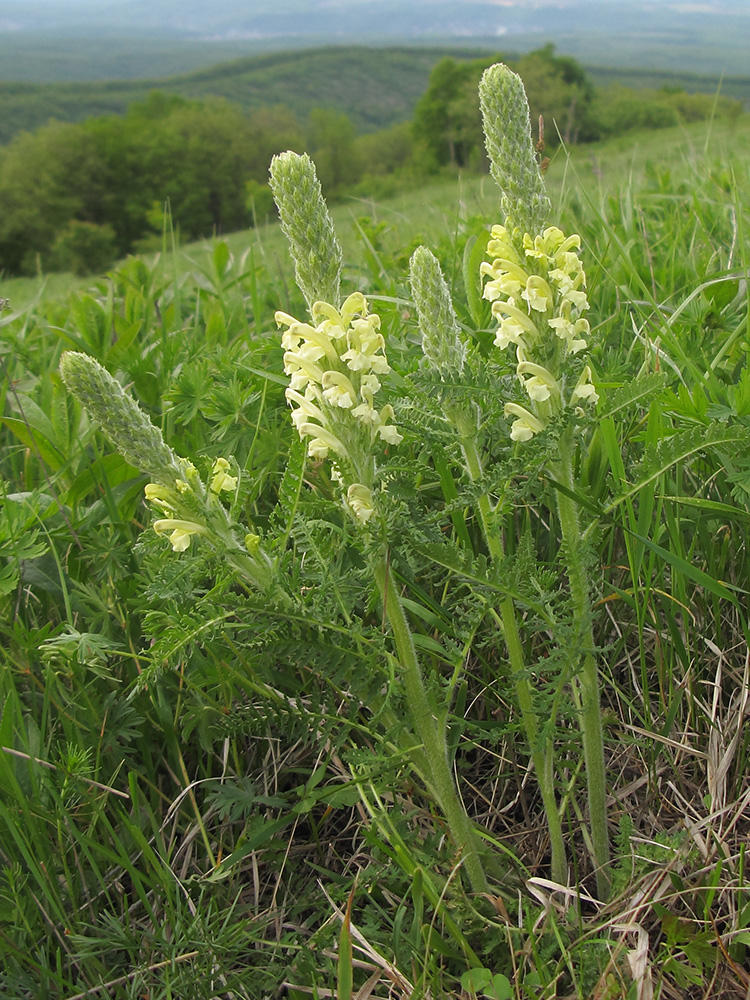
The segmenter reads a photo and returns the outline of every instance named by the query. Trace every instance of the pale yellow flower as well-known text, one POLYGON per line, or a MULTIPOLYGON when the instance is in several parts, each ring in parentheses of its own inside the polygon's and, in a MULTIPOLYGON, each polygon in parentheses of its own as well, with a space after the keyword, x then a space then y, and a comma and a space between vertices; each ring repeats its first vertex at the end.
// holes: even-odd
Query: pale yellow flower
POLYGON ((387 443, 395 445, 399 444, 403 440, 403 436, 398 431, 395 425, 389 424, 390 425, 381 424, 377 429, 377 433, 380 438, 387 443))
MULTIPOLYGON (((506 415, 516 416, 511 429, 511 439, 525 442, 545 428, 545 421, 566 405, 562 388, 565 381, 565 358, 587 349, 590 326, 581 314, 588 309, 585 274, 577 252, 582 245, 578 233, 567 236, 557 227, 551 226, 534 236, 514 230, 512 237, 504 227, 493 227, 487 250, 490 260, 480 265, 480 276, 487 279, 482 294, 492 302, 492 313, 499 323, 494 342, 501 350, 515 344, 518 358, 517 372, 531 403, 531 410, 513 403, 506 405, 506 415), (523 260, 514 247, 523 246, 523 260)), ((597 400, 588 367, 571 394, 569 404, 574 407, 577 402, 597 400)))
POLYGON ((329 370, 324 373, 322 381, 322 397, 329 405, 347 409, 352 409, 356 398, 356 391, 348 378, 337 371, 329 370))
POLYGON ((362 523, 366 523, 373 515, 375 511, 372 494, 371 490, 362 484, 352 484, 347 491, 347 503, 355 515, 362 523))
POLYGON ((594 386, 591 381, 592 374, 590 366, 587 365, 582 372, 578 382, 571 395, 571 404, 581 401, 585 401, 595 405, 598 401, 599 397, 594 386))
POLYGON ((541 312, 547 312, 552 308, 553 302, 553 294, 548 283, 541 276, 531 275, 527 281, 525 290, 522 293, 522 297, 528 304, 529 308, 541 312))
POLYGON ((491 229, 491 237, 488 242, 487 249, 489 255, 495 257, 499 257, 519 265, 521 264, 521 260, 512 242, 510 235, 505 227, 500 225, 494 225, 491 229))
POLYGON ((517 417, 511 427, 510 436, 512 440, 522 442, 530 440, 534 435, 544 430, 544 424, 528 410, 518 404, 512 403, 506 403, 504 410, 505 416, 513 416, 517 417))
POLYGON ((326 428, 313 423, 302 423, 297 427, 301 437, 312 437, 308 447, 308 455, 313 458, 325 459, 328 455, 329 450, 333 451, 346 458, 346 450, 340 440, 330 431, 326 428))
POLYGON ((165 487, 158 484, 150 483, 145 486, 144 491, 146 500, 159 508, 166 513, 174 512, 174 499, 170 491, 165 487))
POLYGON ((286 313, 276 313, 277 322, 288 327, 281 340, 285 347, 284 370, 291 377, 285 398, 293 405, 292 420, 301 437, 309 437, 308 455, 322 460, 332 452, 349 458, 335 428, 341 428, 339 412, 347 409, 357 421, 369 429, 371 442, 376 436, 392 444, 402 440, 395 426, 386 423, 394 417, 392 407, 385 407, 379 413, 374 403, 374 396, 381 387, 378 376, 390 372, 378 315, 368 313, 366 300, 361 293, 352 293, 338 311, 331 303, 316 301, 311 310, 314 325, 299 323, 286 313), (345 365, 349 372, 340 370, 345 365))
POLYGON ((208 535, 208 530, 204 526, 190 521, 170 518, 155 521, 153 527, 156 534, 163 534, 170 531, 169 539, 174 552, 184 552, 189 546, 193 534, 208 535))
MULTIPOLYGON (((520 360, 516 372, 523 382, 531 400, 541 402, 550 399, 553 394, 559 398, 560 392, 560 387, 557 381, 547 369, 534 363, 524 360, 520 360)), ((519 350, 519 356, 523 351, 519 350)))
POLYGON ((252 533, 247 533, 244 538, 244 543, 247 550, 251 555, 255 555, 258 552, 261 540, 259 535, 252 533))
POLYGON ((218 495, 222 491, 233 492, 237 487, 238 477, 229 475, 227 471, 230 467, 229 462, 223 458, 218 458, 215 462, 212 471, 212 479, 210 485, 210 491, 218 495))

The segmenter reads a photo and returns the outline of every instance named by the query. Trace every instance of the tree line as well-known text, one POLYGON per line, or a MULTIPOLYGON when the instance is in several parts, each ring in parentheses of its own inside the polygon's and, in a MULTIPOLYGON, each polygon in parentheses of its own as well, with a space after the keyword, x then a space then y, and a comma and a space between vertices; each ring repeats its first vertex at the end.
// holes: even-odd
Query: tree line
MULTIPOLYGON (((31 133, 21 133, 0 151, 0 269, 7 274, 29 274, 41 270, 101 271, 127 253, 149 250, 160 244, 166 205, 183 241, 234 231, 265 221, 273 207, 266 174, 273 154, 288 149, 311 152, 328 199, 365 193, 381 196, 428 174, 454 169, 485 169, 476 91, 481 72, 499 56, 471 60, 443 59, 435 66, 412 121, 358 137, 351 121, 342 112, 316 108, 303 122, 285 105, 246 111, 222 99, 191 100, 154 91, 146 100, 132 105, 125 114, 96 117, 77 124, 53 122, 31 133)), ((514 66, 524 80, 534 121, 544 118, 546 146, 587 142, 635 128, 656 128, 713 114, 732 116, 741 113, 740 102, 677 90, 641 91, 618 86, 597 90, 575 59, 556 55, 551 45, 518 59, 514 66)))

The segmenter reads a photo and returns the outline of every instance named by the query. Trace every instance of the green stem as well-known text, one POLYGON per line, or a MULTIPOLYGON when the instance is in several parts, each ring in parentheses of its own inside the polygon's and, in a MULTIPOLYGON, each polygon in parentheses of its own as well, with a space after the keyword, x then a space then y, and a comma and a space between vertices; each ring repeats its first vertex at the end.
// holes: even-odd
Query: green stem
MULTIPOLYGON (((579 523, 577 504, 571 496, 558 489, 556 496, 562 534, 566 547, 567 568, 573 605, 574 621, 585 652, 580 670, 572 680, 580 692, 580 723, 586 772, 593 858, 596 869, 597 887, 600 897, 606 901, 610 891, 610 853, 606 803, 606 781, 598 671, 595 655, 589 585, 584 559, 582 537, 579 523)), ((570 429, 560 441, 560 460, 551 470, 563 487, 572 494, 575 489, 573 470, 573 441, 570 429)))
POLYGON ((550 738, 540 741, 540 729, 538 716, 533 706, 531 686, 526 676, 523 651, 517 627, 512 598, 505 598, 502 602, 499 615, 493 611, 502 629, 508 651, 516 696, 521 712, 522 721, 529 746, 547 820, 551 851, 551 877, 556 882, 566 886, 568 878, 566 852, 559 809, 554 788, 554 755, 550 738))
MULTIPOLYGON (((551 873, 553 880, 563 885, 567 885, 567 865, 565 845, 554 786, 554 754, 550 738, 540 744, 540 729, 538 717, 533 705, 532 689, 527 676, 524 653, 517 623, 515 607, 511 597, 507 596, 501 600, 499 616, 494 612, 504 635, 517 699, 533 765, 536 773, 548 826, 551 850, 551 873)), ((467 470, 473 483, 478 481, 483 473, 472 427, 465 415, 455 414, 454 419, 458 427, 467 470)), ((486 541, 493 559, 499 563, 504 557, 503 543, 499 531, 493 530, 491 504, 488 496, 484 493, 477 502, 486 541)))
POLYGON ((390 574, 387 558, 384 554, 373 570, 386 616, 391 628, 401 668, 407 705, 419 738, 422 742, 429 773, 428 778, 449 827, 452 838, 461 855, 473 892, 480 893, 488 892, 488 884, 478 852, 478 838, 458 794, 448 756, 445 729, 439 724, 424 683, 411 632, 398 591, 390 574))

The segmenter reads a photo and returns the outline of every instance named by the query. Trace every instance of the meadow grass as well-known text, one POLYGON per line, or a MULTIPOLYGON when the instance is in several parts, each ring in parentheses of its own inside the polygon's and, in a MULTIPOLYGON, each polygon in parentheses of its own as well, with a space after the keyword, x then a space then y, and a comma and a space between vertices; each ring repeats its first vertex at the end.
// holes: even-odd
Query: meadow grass
MULTIPOLYGON (((393 661, 378 612, 367 596, 356 541, 320 469, 308 464, 300 490, 284 469, 302 461, 288 418, 274 310, 304 311, 281 234, 275 225, 120 265, 106 279, 3 282, 12 311, 0 317, 3 384, 0 707, 0 994, 12 998, 141 998, 402 997, 629 998, 745 997, 750 983, 750 905, 745 870, 750 792, 747 783, 749 439, 748 316, 750 130, 676 130, 558 156, 547 175, 557 220, 583 237, 591 305, 592 359, 601 398, 575 484, 595 587, 592 625, 599 652, 614 887, 606 905, 597 899, 579 793, 584 782, 573 711, 555 680, 555 651, 566 634, 555 516, 519 466, 517 500, 503 518, 525 602, 524 652, 538 673, 539 697, 563 699, 551 736, 559 752, 555 779, 570 856, 572 888, 565 892, 549 881, 549 845, 506 663, 482 610, 489 584, 466 590, 477 561, 449 569, 427 560, 419 538, 393 567, 434 685, 454 660, 465 668, 451 709, 450 747, 465 806, 486 837, 492 893, 486 901, 465 895, 435 802, 421 785, 392 689, 393 661), (145 478, 119 458, 59 382, 59 353, 69 348, 91 354, 129 386, 175 450, 206 469, 231 453, 243 474, 235 515, 280 541, 279 559, 306 603, 306 618, 273 610, 234 581, 207 549, 179 556, 150 530, 141 499, 145 478), (537 609, 549 612, 545 627, 529 627, 537 609)), ((492 333, 474 315, 463 285, 465 248, 498 214, 498 193, 489 179, 464 177, 385 201, 339 204, 333 212, 345 255, 344 291, 364 290, 382 315, 390 360, 405 387, 394 401, 407 444, 391 481, 405 540, 416 511, 427 522, 448 503, 451 541, 473 556, 478 544, 474 487, 449 467, 451 449, 418 371, 418 337, 408 283, 408 258, 419 241, 435 249, 454 293, 460 325, 490 374, 472 389, 492 415, 492 333)), ((500 416, 482 429, 489 456, 507 462, 507 431, 500 416)))

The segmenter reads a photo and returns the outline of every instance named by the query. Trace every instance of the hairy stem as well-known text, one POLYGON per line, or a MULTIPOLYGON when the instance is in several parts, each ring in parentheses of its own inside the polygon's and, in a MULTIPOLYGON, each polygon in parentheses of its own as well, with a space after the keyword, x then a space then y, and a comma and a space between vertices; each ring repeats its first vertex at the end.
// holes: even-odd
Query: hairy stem
POLYGON ((391 627, 399 661, 401 665, 407 706, 418 735, 423 745, 429 773, 428 778, 448 825, 454 843, 462 856, 464 866, 473 891, 479 893, 488 892, 487 879, 479 856, 477 835, 458 794, 448 756, 445 728, 439 724, 424 683, 411 632, 398 591, 390 574, 387 558, 384 554, 375 568, 375 577, 387 619, 391 627))
MULTIPOLYGON (((580 723, 586 772, 590 823, 598 892, 603 901, 608 898, 610 890, 610 852, 606 805, 606 782, 598 671, 594 646, 589 584, 584 557, 577 505, 573 497, 558 490, 556 496, 562 534, 566 547, 567 568, 573 605, 573 611, 579 639, 585 652, 580 670, 572 680, 578 688, 580 699, 580 723)), ((560 460, 551 470, 566 491, 574 492, 572 433, 569 429, 560 442, 560 460)))
MULTIPOLYGON (((541 742, 539 719, 533 705, 532 689, 528 679, 523 649, 517 623, 515 606, 511 597, 507 596, 501 600, 499 614, 493 611, 504 635, 516 694, 527 741, 541 794, 548 826, 551 850, 551 873, 553 880, 563 885, 567 884, 567 861, 561 822, 554 787, 554 755, 552 741, 548 738, 541 742)), ((458 427, 467 470, 473 483, 480 479, 482 472, 481 463, 473 431, 466 417, 456 414, 455 421, 458 427)), ((493 560, 500 561, 504 556, 502 538, 492 525, 490 498, 484 493, 477 502, 486 541, 493 560)))

